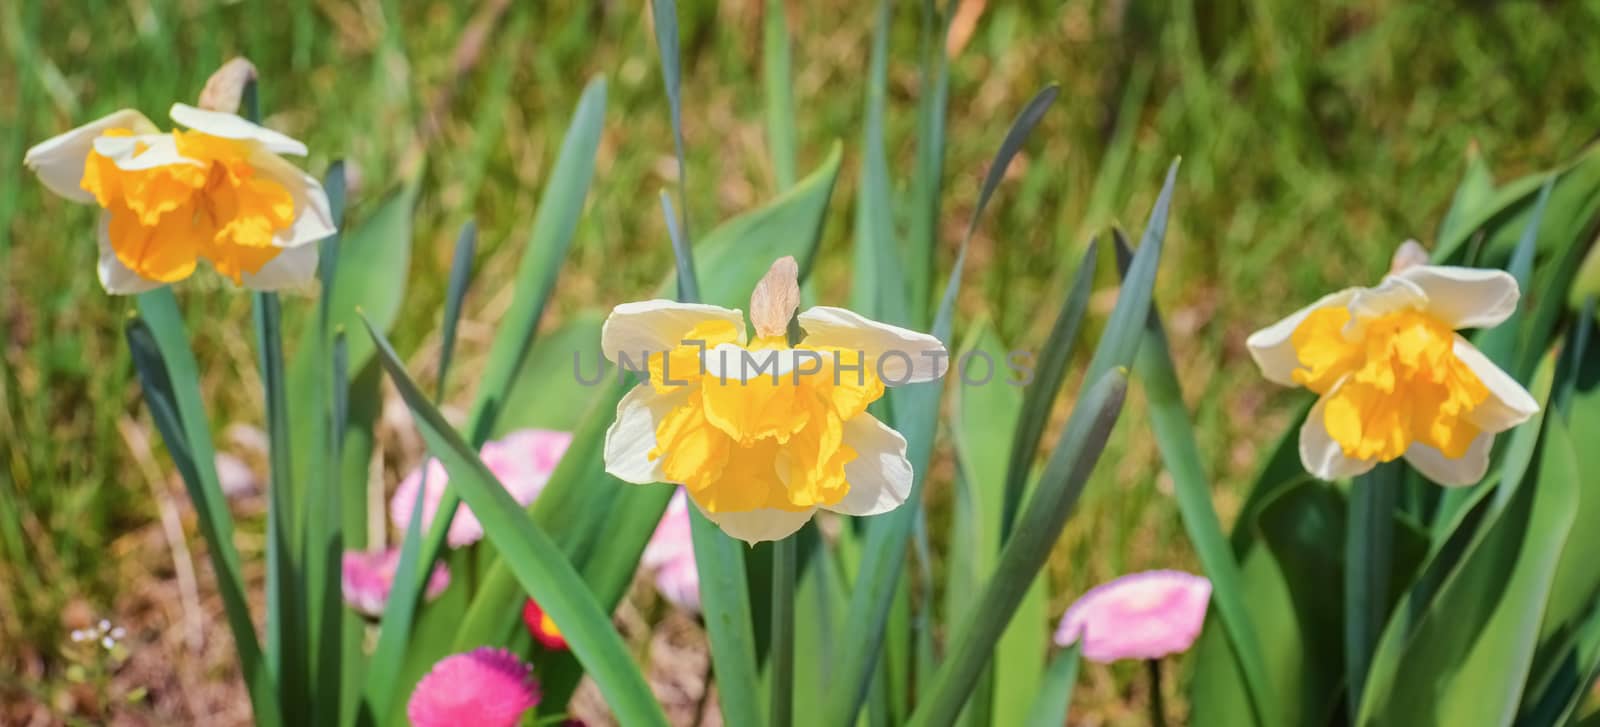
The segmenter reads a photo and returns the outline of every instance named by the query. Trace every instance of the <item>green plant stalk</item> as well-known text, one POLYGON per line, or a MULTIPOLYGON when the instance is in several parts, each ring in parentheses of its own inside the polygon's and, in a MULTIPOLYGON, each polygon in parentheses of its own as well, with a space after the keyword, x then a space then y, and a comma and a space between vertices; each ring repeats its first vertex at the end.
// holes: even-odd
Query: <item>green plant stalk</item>
POLYGON ((1117 366, 1094 381, 1072 414, 1031 499, 975 606, 958 629, 946 659, 937 672, 925 700, 918 705, 909 722, 914 727, 946 727, 954 723, 984 668, 991 660, 993 644, 1001 637, 1029 586, 1048 559, 1051 548, 1063 530, 1119 416, 1127 388, 1127 370, 1117 366))
POLYGON ((790 727, 793 715, 795 594, 796 586, 797 554, 796 535, 791 535, 775 542, 773 546, 773 562, 769 667, 771 696, 769 727, 790 727))
POLYGON ((1157 659, 1147 659, 1146 663, 1150 690, 1149 705, 1150 724, 1154 727, 1166 727, 1166 713, 1162 691, 1161 661, 1157 659))
POLYGON ((1392 560, 1393 534, 1393 516, 1399 485, 1400 465, 1392 462, 1379 465, 1370 472, 1355 479, 1350 488, 1350 514, 1346 541, 1345 646, 1348 703, 1352 714, 1359 712, 1367 672, 1380 635, 1387 620, 1388 587, 1392 560))
POLYGON ((267 519, 267 659, 278 680, 286 718, 292 722, 306 719, 305 709, 309 706, 307 652, 316 648, 305 632, 305 605, 301 598, 306 589, 299 579, 299 569, 293 559, 295 526, 292 518, 295 506, 291 485, 292 462, 289 449, 286 391, 280 329, 279 301, 275 293, 256 292, 252 294, 269 443, 270 477, 267 519))

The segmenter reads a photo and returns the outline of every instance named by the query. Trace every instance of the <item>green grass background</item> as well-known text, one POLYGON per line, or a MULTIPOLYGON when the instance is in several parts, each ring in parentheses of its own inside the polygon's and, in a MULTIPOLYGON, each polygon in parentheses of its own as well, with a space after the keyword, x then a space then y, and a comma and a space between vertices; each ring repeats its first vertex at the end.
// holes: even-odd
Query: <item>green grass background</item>
MULTIPOLYGON (((392 338, 417 369, 429 367, 455 230, 473 216, 484 230, 458 356, 469 373, 486 350, 539 191, 583 82, 597 72, 609 79, 607 123, 588 207, 548 320, 646 295, 673 263, 655 194, 675 181, 667 112, 646 5, 632 2, 518 2, 492 24, 493 3, 381 0, 157 0, 0 3, 0 446, 0 672, 55 676, 65 607, 86 602, 95 612, 116 614, 139 569, 111 566, 123 539, 152 528, 156 513, 145 476, 118 426, 149 430, 119 330, 133 301, 104 295, 94 277, 93 211, 51 196, 20 165, 27 146, 120 107, 137 107, 160 123, 172 101, 191 101, 217 64, 240 53, 258 65, 267 124, 307 141, 313 174, 342 157, 358 165, 362 182, 351 203, 355 223, 408 174, 424 174, 408 294, 392 338)), ((1256 448, 1279 435, 1295 397, 1260 380, 1243 347, 1244 336, 1329 289, 1375 280, 1396 244, 1409 236, 1428 242, 1471 148, 1488 155, 1500 179, 1570 158, 1600 130, 1600 3, 1338 0, 964 2, 976 21, 952 62, 940 267, 947 268, 988 160, 1012 116, 1043 83, 1059 82, 1063 94, 1019 159, 975 238, 962 319, 991 316, 1011 347, 1038 347, 1077 253, 1093 233, 1118 220, 1140 224, 1172 156, 1184 158, 1158 294, 1225 519, 1254 469, 1256 448)), ((682 2, 685 126, 690 171, 688 208, 699 230, 773 196, 776 184, 764 141, 760 2, 682 2)), ((824 301, 848 297, 851 223, 872 3, 824 0, 789 4, 801 170, 843 139, 847 156, 816 274, 824 301)), ((1135 569, 1193 564, 1136 397, 1052 564, 1053 612, 1093 582, 1135 569)), ((245 297, 206 277, 181 286, 215 424, 258 423, 261 412, 245 297)), ((915 151, 916 5, 900 2, 894 20, 887 134, 899 194, 905 193, 915 151)), ((1082 696, 1120 715, 1117 673, 1089 669, 1082 696)), ((941 456, 932 494, 948 493, 951 464, 941 456)), ((1093 308, 1102 319, 1115 293, 1108 276, 1093 308)))

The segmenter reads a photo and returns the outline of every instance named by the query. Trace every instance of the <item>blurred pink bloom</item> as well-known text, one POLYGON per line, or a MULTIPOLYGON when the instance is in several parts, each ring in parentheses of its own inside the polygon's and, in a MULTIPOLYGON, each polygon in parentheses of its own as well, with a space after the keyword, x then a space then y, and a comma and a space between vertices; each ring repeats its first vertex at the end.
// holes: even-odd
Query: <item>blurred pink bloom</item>
POLYGON ((1063 647, 1083 638, 1082 655, 1091 661, 1106 663, 1122 659, 1155 659, 1189 649, 1201 631, 1211 592, 1211 585, 1208 579, 1179 571, 1157 570, 1127 575, 1093 588, 1068 608, 1055 635, 1055 642, 1063 647))
MULTIPOLYGON (((486 443, 480 453, 482 460, 517 502, 525 506, 531 504, 542 490, 573 437, 567 432, 533 429, 515 431, 501 439, 486 443)), ((407 528, 419 485, 423 479, 423 468, 418 468, 401 481, 390 503, 390 518, 395 527, 403 531, 407 528)), ((422 526, 424 531, 431 525, 448 480, 444 467, 431 457, 426 464, 426 488, 423 494, 422 526)), ((449 527, 446 540, 449 547, 462 547, 473 544, 484 536, 481 524, 464 503, 459 508, 449 527)))
POLYGON ((657 589, 667 600, 683 609, 696 612, 700 611, 699 579, 694 556, 688 502, 681 487, 674 496, 644 551, 641 562, 646 568, 654 569, 657 589))
POLYGON ((455 727, 461 725, 473 725, 477 727, 513 727, 519 723, 524 713, 539 703, 540 692, 531 668, 505 649, 482 647, 469 652, 449 656, 436 663, 428 674, 418 683, 407 704, 407 715, 415 727, 455 727))
MULTIPOLYGON (((400 555, 399 549, 392 547, 382 552, 356 551, 345 551, 342 560, 342 591, 345 602, 359 612, 368 616, 376 617, 381 615, 392 587, 400 555)), ((445 590, 449 583, 448 569, 442 561, 434 566, 425 589, 425 597, 429 599, 435 598, 445 590)))

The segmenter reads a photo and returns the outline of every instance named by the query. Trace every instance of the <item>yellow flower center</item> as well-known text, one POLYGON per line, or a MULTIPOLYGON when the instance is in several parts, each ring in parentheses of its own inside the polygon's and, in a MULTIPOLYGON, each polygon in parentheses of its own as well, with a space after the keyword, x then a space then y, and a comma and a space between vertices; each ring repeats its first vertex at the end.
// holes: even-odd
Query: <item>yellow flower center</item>
POLYGON ((1320 394, 1331 393, 1324 406, 1324 422, 1329 433, 1348 457, 1361 460, 1390 461, 1401 456, 1414 441, 1429 445, 1453 459, 1463 456, 1480 430, 1469 420, 1471 412, 1487 399, 1490 392, 1474 372, 1454 354, 1455 332, 1447 325, 1421 311, 1407 310, 1351 321, 1351 313, 1342 306, 1314 310, 1293 332, 1291 340, 1303 368, 1294 371, 1295 381, 1320 394))
MULTIPOLYGON (((88 154, 81 184, 110 215, 107 237, 119 261, 142 277, 161 282, 179 281, 192 273, 199 257, 208 258, 219 272, 240 283, 242 273, 256 273, 282 250, 272 244, 274 234, 290 226, 295 218, 292 195, 278 182, 259 176, 249 161, 250 149, 246 143, 190 131, 173 131, 178 154, 196 163, 178 163, 137 170, 121 170, 114 161, 92 150, 88 154)), ((131 137, 130 129, 110 129, 103 137, 131 137)))
POLYGON ((551 617, 546 613, 541 613, 540 618, 538 623, 540 632, 547 637, 561 638, 562 634, 551 617))
POLYGON ((872 360, 859 351, 797 345, 793 369, 780 372, 775 360, 788 345, 781 337, 759 338, 737 351, 713 351, 719 344, 737 344, 738 330, 731 322, 719 321, 699 325, 682 339, 705 342, 681 344, 670 352, 650 354, 650 382, 659 394, 679 394, 684 398, 656 426, 656 446, 649 454, 650 460, 660 459, 668 480, 684 484, 691 497, 708 512, 744 512, 760 509, 796 511, 838 503, 850 489, 844 466, 858 455, 843 439, 843 423, 863 413, 869 404, 884 394, 872 360), (712 358, 721 353, 720 374, 702 368, 702 349, 712 358))

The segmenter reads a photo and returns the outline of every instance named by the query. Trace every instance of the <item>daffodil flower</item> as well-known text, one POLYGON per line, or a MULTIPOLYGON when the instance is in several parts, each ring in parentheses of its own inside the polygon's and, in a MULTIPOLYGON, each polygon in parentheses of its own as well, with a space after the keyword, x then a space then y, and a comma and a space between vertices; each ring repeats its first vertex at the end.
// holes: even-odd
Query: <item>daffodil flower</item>
POLYGON ((948 353, 936 337, 873 321, 845 309, 816 306, 797 315, 804 336, 791 345, 787 332, 798 303, 797 269, 792 257, 777 261, 752 295, 751 318, 757 337, 748 341, 742 311, 715 306, 655 300, 618 305, 602 329, 602 351, 612 362, 649 372, 649 379, 623 397, 605 441, 606 470, 620 479, 637 484, 664 482, 682 484, 695 505, 728 534, 749 542, 780 539, 798 530, 819 509, 860 516, 884 513, 901 505, 909 495, 913 475, 903 436, 865 411, 890 386, 938 379, 948 368, 948 353))
POLYGON ((1393 271, 1375 288, 1350 288, 1329 295, 1249 337, 1247 346, 1266 377, 1279 384, 1304 386, 1320 395, 1300 431, 1299 451, 1306 470, 1324 481, 1360 475, 1378 464, 1402 457, 1423 475, 1442 485, 1476 484, 1484 476, 1494 435, 1525 421, 1540 409, 1527 390, 1455 332, 1459 329, 1494 327, 1515 311, 1520 292, 1515 279, 1504 271, 1424 264, 1421 248, 1410 242, 1397 253, 1393 271))
POLYGON ((110 294, 134 294, 188 278, 202 258, 237 284, 266 291, 309 283, 318 265, 315 242, 335 232, 328 200, 319 182, 279 156, 285 154, 304 156, 308 151, 303 143, 229 113, 201 109, 179 103, 171 106, 170 118, 187 129, 163 133, 138 110, 121 110, 32 147, 23 160, 52 192, 77 202, 102 207, 98 230, 100 281, 110 294))

